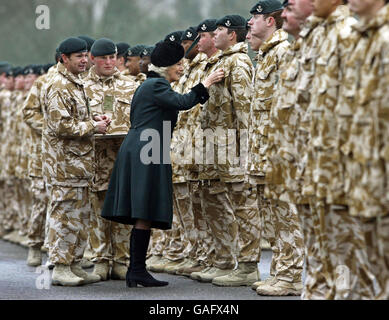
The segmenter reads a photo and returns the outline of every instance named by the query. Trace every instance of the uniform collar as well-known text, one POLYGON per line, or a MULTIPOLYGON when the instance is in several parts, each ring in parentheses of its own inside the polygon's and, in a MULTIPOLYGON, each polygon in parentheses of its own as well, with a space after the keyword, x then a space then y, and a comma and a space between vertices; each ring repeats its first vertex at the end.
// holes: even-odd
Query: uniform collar
POLYGON ((348 7, 344 5, 339 5, 336 9, 325 21, 326 24, 330 25, 341 21, 350 16, 350 11, 348 7))
POLYGON ((89 77, 93 80, 97 82, 100 81, 104 83, 106 82, 113 81, 113 79, 118 78, 119 78, 121 74, 119 70, 116 67, 113 75, 108 77, 105 77, 97 75, 95 68, 95 66, 94 66, 90 69, 89 73, 89 77))
POLYGON ((382 8, 381 9, 374 18, 368 21, 364 20, 366 19, 361 19, 358 23, 353 26, 358 32, 362 33, 372 29, 378 29, 389 22, 389 3, 382 8))
POLYGON ((306 22, 303 27, 300 33, 300 37, 302 38, 306 38, 312 31, 322 23, 323 23, 324 19, 315 16, 311 16, 309 17, 308 17, 306 22))
POLYGON ((282 42, 288 40, 288 35, 284 30, 280 29, 275 31, 272 35, 259 49, 257 59, 260 59, 260 57, 264 57, 270 50, 282 42))
POLYGON ((72 82, 78 85, 83 86, 83 83, 79 76, 80 75, 75 75, 66 69, 64 65, 61 62, 58 66, 58 72, 62 75, 67 79, 72 82))
POLYGON ((240 42, 233 45, 224 51, 223 50, 222 56, 226 56, 231 55, 237 53, 243 53, 247 54, 248 52, 248 47, 247 43, 243 42, 240 42))

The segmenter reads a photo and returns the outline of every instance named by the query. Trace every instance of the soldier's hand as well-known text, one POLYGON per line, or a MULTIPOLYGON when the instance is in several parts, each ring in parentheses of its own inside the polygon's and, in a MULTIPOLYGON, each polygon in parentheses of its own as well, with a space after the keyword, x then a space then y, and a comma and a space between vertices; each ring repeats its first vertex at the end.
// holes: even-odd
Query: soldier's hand
POLYGON ((211 74, 204 80, 203 84, 207 89, 214 84, 220 82, 224 77, 224 71, 221 69, 219 69, 217 70, 211 74))
POLYGON ((107 128, 108 126, 106 121, 99 121, 96 123, 96 127, 95 129, 96 133, 103 134, 105 134, 107 130, 107 128))

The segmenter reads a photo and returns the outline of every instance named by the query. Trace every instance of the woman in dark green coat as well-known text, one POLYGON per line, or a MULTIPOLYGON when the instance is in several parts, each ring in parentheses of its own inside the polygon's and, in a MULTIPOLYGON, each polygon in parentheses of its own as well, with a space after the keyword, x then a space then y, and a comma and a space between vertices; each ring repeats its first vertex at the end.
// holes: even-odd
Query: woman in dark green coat
POLYGON ((169 283, 155 280, 146 270, 145 266, 146 254, 150 238, 150 228, 171 229, 173 212, 172 197, 172 170, 170 162, 170 142, 172 131, 176 123, 179 110, 187 110, 200 103, 205 103, 209 97, 207 88, 223 78, 223 71, 218 71, 211 75, 203 82, 193 88, 191 92, 185 95, 180 95, 172 90, 170 82, 176 81, 180 78, 181 61, 184 55, 184 50, 182 46, 173 42, 162 42, 157 44, 151 56, 151 71, 148 75, 148 79, 138 88, 133 97, 131 111, 131 128, 120 149, 111 177, 102 212, 102 217, 106 219, 124 224, 130 224, 134 225, 131 235, 130 244, 130 265, 126 278, 128 286, 133 287, 139 284, 145 286, 163 286, 169 283))

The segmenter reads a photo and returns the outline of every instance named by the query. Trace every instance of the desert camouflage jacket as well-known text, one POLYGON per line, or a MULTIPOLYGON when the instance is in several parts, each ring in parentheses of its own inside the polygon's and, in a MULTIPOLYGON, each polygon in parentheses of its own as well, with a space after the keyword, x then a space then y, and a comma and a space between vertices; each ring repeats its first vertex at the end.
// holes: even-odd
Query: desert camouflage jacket
MULTIPOLYGON (((106 134, 115 134, 119 133, 126 134, 130 128, 130 111, 132 98, 136 89, 137 84, 129 78, 125 77, 118 70, 113 76, 103 78, 97 75, 93 66, 85 80, 84 88, 88 99, 91 111, 93 115, 108 115, 112 120, 111 124, 106 134)), ((95 171, 91 186, 92 191, 103 191, 108 189, 109 180, 117 154, 120 148, 123 138, 114 138, 110 139, 95 139, 95 171)))
POLYGON ((87 187, 94 173, 94 140, 93 136, 96 124, 93 120, 82 80, 77 76, 71 73, 61 64, 58 67, 58 71, 47 86, 45 119, 43 129, 42 148, 43 175, 46 182, 51 185, 79 187, 87 187))
POLYGON ((266 154, 268 146, 268 134, 270 122, 270 112, 274 96, 276 93, 276 87, 279 77, 279 66, 285 54, 290 46, 288 39, 288 34, 281 29, 275 32, 261 47, 256 58, 257 62, 254 77, 254 93, 252 99, 250 111, 249 130, 249 153, 248 168, 249 180, 254 184, 265 184, 266 162, 266 154))
MULTIPOLYGON (((253 71, 253 66, 249 56, 247 55, 248 49, 246 43, 237 43, 226 50, 221 54, 220 59, 216 64, 212 66, 212 71, 216 70, 220 68, 224 70, 225 78, 221 82, 210 87, 209 91, 210 99, 204 105, 202 111, 202 127, 205 135, 210 134, 210 146, 211 152, 214 152, 214 166, 217 172, 219 179, 225 182, 240 182, 244 181, 248 155, 248 133, 250 110, 251 98, 253 91, 252 83, 253 71)), ((205 159, 209 161, 213 159, 205 159)))

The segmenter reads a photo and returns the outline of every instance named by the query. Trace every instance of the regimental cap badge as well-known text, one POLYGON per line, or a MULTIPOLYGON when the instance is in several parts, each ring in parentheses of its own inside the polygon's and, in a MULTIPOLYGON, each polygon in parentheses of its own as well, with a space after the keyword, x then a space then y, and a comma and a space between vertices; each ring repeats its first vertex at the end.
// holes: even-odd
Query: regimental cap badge
POLYGON ((204 23, 201 28, 201 30, 206 31, 207 29, 207 27, 204 23))
POLYGON ((146 48, 143 52, 143 54, 145 57, 148 53, 146 48))
POLYGON ((188 30, 187 37, 190 38, 193 36, 193 33, 192 33, 189 31, 188 30))
POLYGON ((173 42, 176 40, 174 35, 170 36, 169 40, 173 42))
POLYGON ((229 27, 231 26, 231 21, 229 20, 227 20, 225 24, 228 28, 229 27))
POLYGON ((132 54, 132 52, 130 48, 128 51, 128 55, 131 56, 132 54))
POLYGON ((261 5, 258 5, 257 9, 256 9, 258 13, 261 13, 263 11, 263 7, 262 9, 261 5))

